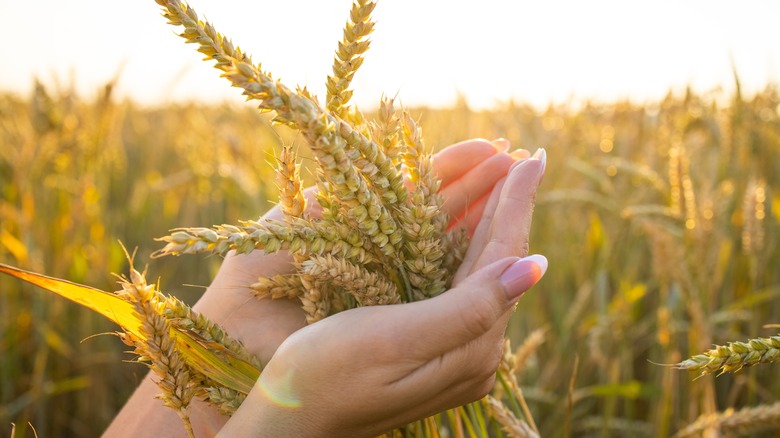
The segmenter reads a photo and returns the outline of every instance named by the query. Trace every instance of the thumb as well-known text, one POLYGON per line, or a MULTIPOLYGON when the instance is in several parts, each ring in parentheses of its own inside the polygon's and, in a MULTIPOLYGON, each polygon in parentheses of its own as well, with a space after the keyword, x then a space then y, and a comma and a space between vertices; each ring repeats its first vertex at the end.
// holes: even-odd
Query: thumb
POLYGON ((454 288, 432 299, 419 302, 416 310, 420 313, 418 321, 425 321, 425 336, 418 337, 418 342, 424 343, 419 351, 436 351, 441 354, 470 342, 488 332, 498 324, 507 322, 508 312, 525 292, 538 282, 547 270, 547 258, 541 255, 532 255, 524 258, 510 257, 499 260, 469 275, 454 288))

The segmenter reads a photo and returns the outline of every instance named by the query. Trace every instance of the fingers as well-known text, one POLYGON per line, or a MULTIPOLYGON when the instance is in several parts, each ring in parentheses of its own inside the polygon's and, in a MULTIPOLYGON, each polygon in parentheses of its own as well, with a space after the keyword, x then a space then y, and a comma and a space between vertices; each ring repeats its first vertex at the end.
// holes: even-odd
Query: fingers
POLYGON ((425 363, 413 371, 401 383, 433 395, 454 383, 441 376, 456 376, 478 380, 486 378, 497 368, 501 350, 501 343, 511 309, 520 296, 540 280, 546 270, 547 262, 543 256, 534 255, 523 259, 509 257, 498 261, 472 274, 457 287, 432 299, 405 305, 398 311, 405 315, 398 315, 398 321, 409 321, 398 335, 407 341, 405 355, 409 360, 421 360, 425 363))
POLYGON ((528 251, 528 240, 537 186, 543 174, 546 160, 545 151, 541 148, 536 157, 515 163, 505 180, 497 183, 486 205, 481 219, 476 229, 465 258, 454 279, 455 284, 473 272, 499 259, 510 256, 525 256, 528 251))
MULTIPOLYGON (((473 236, 482 217, 492 192, 492 186, 487 191, 475 196, 481 196, 475 203, 468 205, 465 212, 458 212, 451 224, 449 229, 452 230, 461 228, 465 229, 470 239, 473 236)), ((517 149, 509 154, 513 161, 523 160, 530 157, 529 151, 522 149, 517 149)), ((502 172, 490 176, 493 178, 497 178, 495 184, 501 183, 501 177, 505 176, 502 172)), ((500 141, 509 142, 501 139, 493 141, 493 145, 500 141)), ((461 181, 455 181, 452 188, 461 181)), ((458 191, 451 190, 456 193, 458 191)))
POLYGON ((435 173, 442 182, 442 188, 450 184, 464 174, 470 169, 488 158, 500 152, 505 152, 503 143, 499 143, 498 147, 486 140, 482 139, 474 139, 460 142, 446 148, 434 155, 433 160, 433 165, 435 173))
POLYGON ((443 209, 453 218, 460 218, 465 215, 472 205, 476 204, 485 194, 489 193, 498 180, 506 175, 514 161, 508 154, 500 153, 491 156, 469 170, 459 178, 440 190, 445 199, 443 209))
POLYGON ((491 264, 469 276, 456 287, 434 298, 409 304, 404 310, 404 315, 398 315, 400 321, 409 321, 406 330, 419 332, 416 336, 409 336, 408 353, 413 356, 420 354, 434 357, 463 345, 489 331, 500 318, 504 314, 513 306, 516 299, 541 277, 542 269, 541 262, 535 259, 528 259, 517 265, 518 257, 508 257, 491 264), (421 321, 418 325, 411 321, 421 321))
POLYGON ((474 234, 490 197, 490 192, 482 196, 477 202, 469 206, 467 210, 463 215, 451 222, 451 224, 447 231, 450 231, 461 229, 465 229, 468 237, 471 238, 474 234))
POLYGON ((490 226, 488 241, 478 259, 471 268, 472 272, 497 260, 510 256, 518 256, 523 257, 528 254, 528 243, 537 187, 543 175, 546 157, 543 148, 539 159, 530 159, 521 163, 509 174, 502 190, 501 198, 490 226))

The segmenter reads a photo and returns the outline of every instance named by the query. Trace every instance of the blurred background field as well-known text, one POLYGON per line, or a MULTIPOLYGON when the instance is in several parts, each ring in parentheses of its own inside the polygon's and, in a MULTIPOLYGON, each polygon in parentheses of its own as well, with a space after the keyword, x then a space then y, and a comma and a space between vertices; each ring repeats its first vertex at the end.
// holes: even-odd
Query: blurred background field
MULTIPOLYGON (((521 303, 510 325, 510 335, 517 346, 534 330, 543 329, 544 340, 519 378, 543 436, 562 436, 569 417, 573 436, 669 436, 705 413, 777 402, 780 389, 777 367, 766 365, 719 377, 701 377, 666 366, 708 349, 712 344, 777 334, 764 324, 780 323, 780 256, 777 245, 780 213, 780 195, 775 191, 780 177, 780 95, 773 85, 756 95, 742 96, 737 85, 735 95, 672 93, 659 102, 640 104, 628 102, 552 106, 541 109, 510 102, 488 110, 471 110, 464 99, 448 109, 416 108, 428 146, 438 148, 470 137, 508 138, 515 148, 547 148, 549 165, 537 201, 531 248, 551 260, 547 276, 521 303)), ((286 131, 274 132, 267 118, 250 106, 177 104, 146 108, 112 96, 112 82, 87 101, 71 91, 39 83, 31 95, 0 94, 0 262, 108 290, 116 288, 113 273, 126 273, 127 264, 118 241, 138 250, 137 262, 149 264, 149 278, 159 278, 163 290, 193 303, 219 267, 219 257, 195 256, 149 260, 149 254, 161 246, 152 239, 177 226, 205 226, 256 217, 270 207, 276 194, 269 162, 284 142, 306 147, 302 138, 286 131)), ((17 423, 17 436, 32 436, 31 423, 41 437, 99 435, 145 373, 143 366, 124 363, 126 347, 109 334, 117 328, 88 310, 10 278, 0 277, 0 436, 10 435, 10 423, 17 423)))

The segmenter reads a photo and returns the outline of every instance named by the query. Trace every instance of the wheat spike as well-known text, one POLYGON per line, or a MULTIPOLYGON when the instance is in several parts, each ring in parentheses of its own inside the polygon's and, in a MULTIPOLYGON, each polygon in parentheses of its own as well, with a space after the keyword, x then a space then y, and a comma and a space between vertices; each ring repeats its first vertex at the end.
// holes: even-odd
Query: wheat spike
POLYGON ((702 375, 719 372, 719 375, 728 372, 737 372, 743 368, 762 363, 772 363, 780 360, 780 336, 752 339, 746 342, 732 342, 727 345, 720 345, 702 354, 696 355, 678 364, 676 368, 693 371, 700 371, 702 375))
POLYGON ((327 90, 327 109, 345 120, 346 107, 352 96, 353 92, 348 89, 354 75, 364 61, 363 55, 369 47, 370 41, 366 39, 372 31, 375 23, 371 18, 371 14, 376 5, 375 1, 365 0, 357 0, 352 5, 350 13, 350 19, 344 28, 343 39, 338 45, 332 68, 333 76, 328 76, 326 84, 327 90))
MULTIPOLYGON (((216 343, 225 348, 229 353, 234 355, 246 362, 251 364, 261 370, 262 365, 257 357, 251 354, 246 348, 241 341, 233 338, 223 329, 218 325, 200 314, 178 299, 169 295, 165 301, 165 305, 163 311, 163 315, 171 325, 180 329, 186 330, 199 336, 203 341, 216 343)), ((211 351, 223 357, 225 353, 220 349, 211 348, 211 351)))
POLYGON ((240 254, 246 254, 258 249, 271 253, 286 249, 294 253, 309 254, 320 254, 326 252, 347 257, 360 262, 369 262, 375 259, 371 252, 378 252, 353 229, 345 224, 327 220, 319 221, 288 217, 286 222, 265 219, 258 221, 244 221, 241 226, 223 225, 212 228, 183 228, 174 230, 172 234, 155 240, 166 242, 164 247, 153 253, 151 257, 209 252, 225 254, 232 249, 240 254))
POLYGON ((393 304, 401 302, 401 298, 395 285, 378 272, 370 272, 364 267, 352 264, 343 259, 338 259, 327 255, 325 256, 314 256, 301 264, 302 273, 309 275, 323 283, 331 284, 342 288, 347 292, 353 295, 359 304, 363 306, 374 305, 393 304))
POLYGON ((514 359, 515 365, 512 372, 516 375, 523 371, 529 358, 541 345, 545 340, 545 335, 548 329, 542 328, 535 330, 525 338, 522 345, 518 347, 514 355, 514 359))
POLYGON ((189 415, 189 404, 198 391, 193 384, 190 370, 177 350, 170 334, 171 326, 162 314, 166 305, 166 300, 153 286, 147 284, 143 274, 131 268, 129 280, 125 279, 121 281, 122 290, 118 294, 132 304, 138 314, 144 321, 140 329, 146 339, 141 340, 133 336, 124 338, 123 341, 133 341, 139 362, 149 362, 150 367, 160 379, 156 382, 162 391, 158 397, 164 405, 175 410, 183 422, 190 437, 194 437, 189 415))
POLYGON ((208 401, 212 405, 217 407, 220 413, 227 416, 232 416, 246 398, 246 395, 238 391, 222 387, 210 387, 206 389, 208 401))
POLYGON ((290 146, 285 146, 282 150, 280 156, 276 158, 276 184, 279 191, 279 206, 286 217, 298 218, 302 217, 306 209, 306 200, 303 193, 300 175, 300 163, 297 162, 295 155, 290 146))
POLYGON ((425 151, 421 130, 408 113, 404 112, 401 121, 405 151, 403 161, 408 171, 411 182, 415 184, 410 203, 399 208, 397 216, 402 225, 405 241, 403 248, 406 268, 408 269, 411 285, 427 297, 435 296, 444 291, 450 275, 442 266, 444 259, 441 237, 444 233, 448 220, 441 208, 443 201, 441 195, 437 193, 440 182, 434 175, 430 154, 425 151))
MULTIPOLYGON (((380 102, 377 116, 377 120, 373 122, 371 127, 374 139, 381 139, 380 145, 385 153, 392 161, 394 166, 400 165, 403 151, 400 140, 401 130, 400 123, 400 119, 394 107, 394 99, 383 97, 380 102)), ((406 196, 401 193, 396 193, 400 199, 406 199, 406 196)), ((402 185, 404 192, 406 187, 402 185)))
POLYGON ((484 400, 491 415, 502 427, 503 431, 510 437, 515 438, 538 438, 539 434, 535 432, 529 427, 527 423, 519 419, 498 400, 488 394, 484 400))
POLYGON ((278 275, 268 278, 259 278, 258 281, 250 286, 255 296, 260 299, 268 298, 275 299, 297 299, 303 292, 303 285, 299 275, 278 275))
MULTIPOLYGON (((345 26, 343 40, 339 43, 333 65, 333 75, 328 77, 326 86, 327 90, 326 107, 338 120, 350 122, 351 126, 339 123, 339 130, 351 148, 359 150, 362 157, 355 160, 355 164, 377 190, 377 193, 387 206, 391 206, 406 200, 406 195, 402 176, 388 153, 387 148, 370 141, 372 132, 361 112, 354 106, 347 106, 353 92, 348 88, 356 71, 363 63, 363 55, 371 43, 367 38, 372 31, 375 23, 371 18, 371 13, 376 5, 376 1, 358 0, 353 3, 349 20, 345 26), (350 128, 355 131, 350 133, 350 128)), ((378 139, 385 139, 381 136, 377 136, 378 139)))
POLYGON ((771 404, 745 408, 738 410, 730 409, 720 412, 701 416, 694 422, 675 434, 673 438, 681 438, 693 436, 700 436, 704 431, 715 429, 728 436, 744 436, 771 430, 780 430, 780 402, 771 404))

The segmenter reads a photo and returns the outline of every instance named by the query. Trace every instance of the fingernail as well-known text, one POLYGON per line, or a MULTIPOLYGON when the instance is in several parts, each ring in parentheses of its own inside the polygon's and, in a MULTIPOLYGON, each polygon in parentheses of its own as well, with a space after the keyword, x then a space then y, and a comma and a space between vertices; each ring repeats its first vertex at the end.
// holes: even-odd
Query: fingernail
POLYGON ((544 148, 540 148, 534 153, 533 157, 541 161, 542 165, 541 171, 541 175, 544 175, 545 170, 546 166, 546 151, 544 148))
POLYGON ((493 146, 498 152, 507 152, 509 149, 511 144, 510 143, 507 139, 502 138, 498 138, 498 139, 493 140, 490 142, 493 146))
POLYGON ((516 161, 518 160, 522 160, 530 158, 530 152, 524 149, 519 149, 512 151, 509 155, 516 161))
POLYGON ((517 261, 508 267, 500 276, 500 281, 504 288, 508 299, 512 303, 516 302, 523 294, 540 280, 547 270, 548 263, 546 258, 541 255, 531 255, 517 261))

